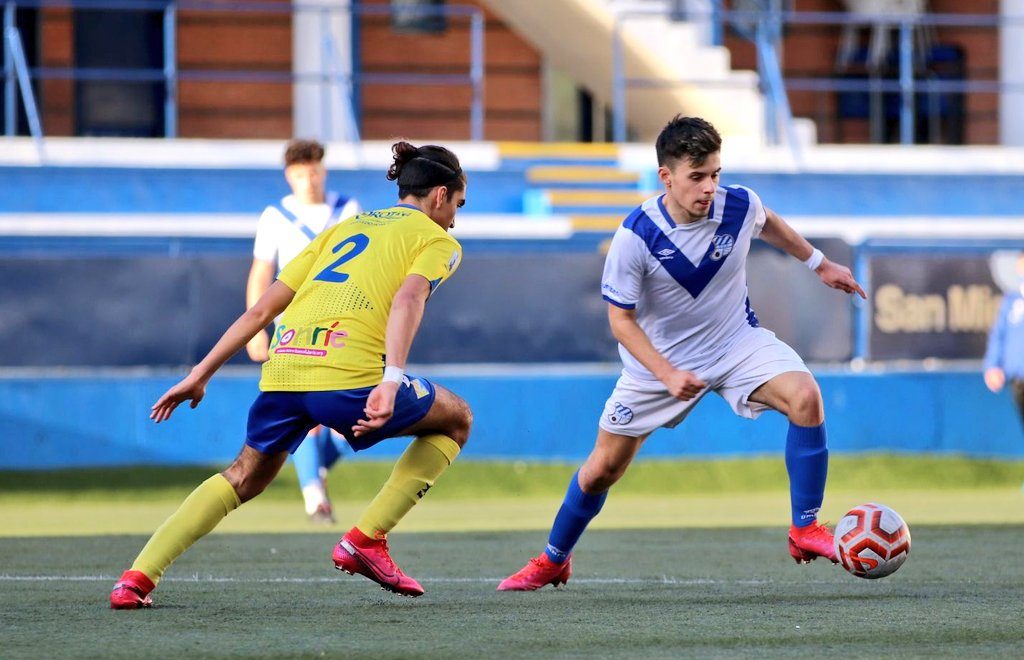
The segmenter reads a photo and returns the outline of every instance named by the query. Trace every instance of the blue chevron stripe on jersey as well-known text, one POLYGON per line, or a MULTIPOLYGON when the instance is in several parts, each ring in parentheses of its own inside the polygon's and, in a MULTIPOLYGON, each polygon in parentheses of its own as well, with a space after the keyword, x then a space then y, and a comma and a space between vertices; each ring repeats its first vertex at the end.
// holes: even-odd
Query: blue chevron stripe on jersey
MULTIPOLYGON (((667 272, 696 299, 720 270, 736 242, 750 205, 750 200, 746 190, 739 188, 727 189, 721 224, 709 245, 699 264, 695 265, 680 252, 680 258, 660 261, 667 272)), ((655 256, 664 250, 675 251, 679 249, 642 209, 638 208, 624 221, 624 226, 642 239, 651 253, 655 256)))
POLYGON ((285 208, 283 204, 277 204, 273 206, 280 212, 283 217, 306 235, 309 240, 315 239, 317 235, 315 232, 301 222, 297 216, 285 208))
POLYGON ((331 210, 331 217, 335 217, 339 215, 344 206, 345 206, 350 199, 351 198, 338 194, 331 210))
POLYGON ((750 304, 749 296, 747 296, 745 302, 745 308, 746 316, 748 324, 752 327, 759 327, 759 321, 755 313, 750 304))

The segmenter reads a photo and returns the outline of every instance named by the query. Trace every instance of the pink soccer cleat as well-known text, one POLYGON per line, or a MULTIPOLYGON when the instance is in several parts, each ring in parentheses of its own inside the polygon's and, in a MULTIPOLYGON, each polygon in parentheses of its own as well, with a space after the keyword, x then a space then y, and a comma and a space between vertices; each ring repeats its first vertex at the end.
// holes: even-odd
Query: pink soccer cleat
POLYGON ((838 563, 834 548, 833 535, 824 525, 815 522, 810 525, 803 527, 791 526, 788 539, 789 547, 789 553, 798 564, 808 563, 820 556, 825 558, 834 563, 838 563))
POLYGON ((371 539, 354 527, 340 541, 334 549, 332 557, 336 568, 350 574, 360 574, 379 584, 381 588, 404 596, 415 597, 422 595, 425 591, 418 582, 405 574, 394 562, 390 556, 386 538, 371 539))
POLYGON ((114 586, 110 596, 110 605, 112 609, 136 609, 152 606, 152 600, 148 594, 155 588, 155 584, 143 573, 139 571, 128 570, 124 572, 120 579, 114 586))
POLYGON ((497 588, 498 591, 533 591, 550 584, 556 587, 566 584, 572 574, 571 556, 562 563, 554 563, 545 552, 538 556, 530 559, 524 568, 502 581, 497 588))

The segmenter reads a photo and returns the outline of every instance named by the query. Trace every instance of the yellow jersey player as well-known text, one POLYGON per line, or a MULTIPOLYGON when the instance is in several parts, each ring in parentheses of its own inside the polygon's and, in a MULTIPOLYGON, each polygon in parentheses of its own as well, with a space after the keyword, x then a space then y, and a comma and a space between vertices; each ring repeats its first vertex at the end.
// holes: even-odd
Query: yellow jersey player
POLYGON ((453 461, 468 438, 472 417, 467 403, 447 390, 403 371, 429 295, 459 267, 462 247, 447 232, 465 201, 466 177, 455 154, 440 146, 393 145, 394 160, 387 177, 398 182, 400 203, 390 208, 360 214, 323 232, 287 266, 258 302, 237 319, 200 363, 155 403, 150 416, 157 423, 167 420, 179 404, 189 400, 193 409, 202 401, 206 385, 216 370, 283 311, 264 366, 259 395, 249 413, 246 443, 230 467, 199 485, 151 538, 109 596, 112 609, 132 609, 151 605, 150 593, 170 564, 197 540, 209 532, 231 511, 263 491, 311 428, 321 424, 339 431, 357 452, 391 436, 416 436, 396 464, 390 477, 353 527, 334 548, 333 560, 337 569, 366 576, 388 590, 407 596, 421 596, 423 588, 394 564, 388 550, 387 535, 453 461))

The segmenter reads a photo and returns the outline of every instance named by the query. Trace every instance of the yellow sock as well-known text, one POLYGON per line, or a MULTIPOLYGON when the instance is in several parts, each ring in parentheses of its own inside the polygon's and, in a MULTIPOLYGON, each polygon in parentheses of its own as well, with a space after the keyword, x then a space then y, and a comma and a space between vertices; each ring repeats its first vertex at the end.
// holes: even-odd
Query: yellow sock
POLYGON ((224 476, 218 473, 200 484, 184 501, 180 506, 155 532, 136 559, 130 570, 141 571, 156 584, 167 568, 197 540, 211 531, 229 513, 240 505, 240 500, 234 489, 224 476))
POLYGON ((457 456, 460 450, 460 446, 449 437, 441 435, 430 435, 417 438, 412 442, 397 462, 390 477, 357 522, 356 527, 369 538, 379 538, 391 531, 422 497, 457 456))

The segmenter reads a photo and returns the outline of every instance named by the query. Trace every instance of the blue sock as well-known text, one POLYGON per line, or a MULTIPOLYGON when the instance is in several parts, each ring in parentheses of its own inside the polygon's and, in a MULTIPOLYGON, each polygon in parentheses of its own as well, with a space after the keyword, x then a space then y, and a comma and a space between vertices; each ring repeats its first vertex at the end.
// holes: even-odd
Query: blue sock
POLYGON ((556 515, 545 552, 552 561, 560 564, 566 560, 588 524, 600 511, 607 496, 607 492, 596 495, 584 493, 579 486, 578 471, 572 477, 562 505, 556 515))
POLYGON ((330 470, 336 462, 340 459, 348 445, 343 437, 335 434, 332 430, 324 425, 316 438, 319 451, 319 458, 321 467, 330 470))
POLYGON ((785 462, 790 481, 790 488, 793 526, 804 527, 814 523, 823 500, 828 464, 828 451, 826 445, 826 433, 824 424, 812 427, 805 427, 790 423, 785 450, 785 462))
POLYGON ((322 464, 318 439, 312 432, 299 445, 292 456, 296 470, 300 488, 315 483, 319 483, 319 475, 322 464))

